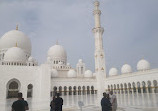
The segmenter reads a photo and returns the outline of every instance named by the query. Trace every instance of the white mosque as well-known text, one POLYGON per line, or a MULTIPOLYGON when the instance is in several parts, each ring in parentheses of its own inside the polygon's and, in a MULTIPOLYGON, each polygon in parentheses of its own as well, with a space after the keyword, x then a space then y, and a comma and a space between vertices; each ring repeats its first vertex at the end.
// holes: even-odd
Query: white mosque
POLYGON ((147 60, 141 59, 137 64, 137 72, 132 72, 132 67, 128 64, 124 64, 121 69, 121 74, 118 74, 118 69, 112 67, 109 71, 109 74, 106 74, 105 57, 103 46, 103 42, 102 37, 104 30, 101 26, 100 19, 101 12, 99 9, 99 2, 95 0, 94 5, 94 10, 93 12, 95 20, 95 26, 92 30, 94 34, 95 44, 94 59, 95 57, 95 72, 86 69, 83 59, 79 59, 77 64, 75 68, 72 68, 70 64, 67 61, 67 54, 65 50, 62 46, 57 43, 48 49, 46 63, 39 65, 37 60, 31 56, 31 42, 29 38, 22 32, 18 30, 18 27, 14 30, 7 32, 0 38, 0 107, 1 111, 6 111, 7 102, 17 97, 17 92, 22 92, 25 99, 31 99, 31 111, 49 110, 50 96, 52 96, 58 91, 61 95, 67 95, 71 96, 76 95, 91 95, 96 94, 99 102, 103 92, 108 91, 113 91, 117 94, 127 93, 125 94, 133 93, 137 94, 142 93, 158 93, 158 69, 151 69, 150 64, 147 60))

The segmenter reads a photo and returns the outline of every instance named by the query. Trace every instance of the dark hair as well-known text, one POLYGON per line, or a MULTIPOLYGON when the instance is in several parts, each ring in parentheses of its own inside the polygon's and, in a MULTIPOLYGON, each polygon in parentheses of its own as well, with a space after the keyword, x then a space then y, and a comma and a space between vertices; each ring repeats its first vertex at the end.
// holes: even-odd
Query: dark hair
POLYGON ((103 95, 104 96, 107 94, 104 92, 103 95))
POLYGON ((20 91, 18 94, 18 98, 22 98, 23 95, 20 91))

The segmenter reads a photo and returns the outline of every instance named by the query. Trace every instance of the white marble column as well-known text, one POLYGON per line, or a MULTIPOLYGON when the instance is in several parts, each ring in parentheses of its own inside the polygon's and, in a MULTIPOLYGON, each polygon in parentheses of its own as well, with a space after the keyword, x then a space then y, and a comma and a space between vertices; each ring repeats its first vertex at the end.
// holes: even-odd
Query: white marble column
POLYGON ((141 90, 142 102, 143 107, 145 104, 144 98, 143 87, 141 87, 141 90))
POLYGON ((67 102, 66 106, 69 106, 69 100, 68 102, 69 98, 69 92, 67 90, 66 96, 67 100, 66 98, 66 104, 67 102))
POLYGON ((28 91, 27 85, 23 85, 22 87, 21 85, 21 89, 20 92, 22 92, 23 96, 24 99, 27 100, 27 89, 28 91))

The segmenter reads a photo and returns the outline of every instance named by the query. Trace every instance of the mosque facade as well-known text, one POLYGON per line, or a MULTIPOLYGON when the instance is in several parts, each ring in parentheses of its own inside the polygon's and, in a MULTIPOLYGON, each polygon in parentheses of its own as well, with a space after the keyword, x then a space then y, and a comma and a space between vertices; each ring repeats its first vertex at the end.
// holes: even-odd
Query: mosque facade
POLYGON ((1 110, 5 111, 6 105, 6 101, 10 100, 17 97, 17 92, 22 92, 25 99, 31 98, 32 102, 32 110, 35 111, 41 110, 45 110, 49 109, 50 100, 50 96, 54 95, 58 92, 62 95, 87 95, 98 94, 98 100, 100 100, 103 92, 108 91, 113 91, 116 93, 152 93, 158 93, 158 83, 157 85, 158 77, 158 69, 150 69, 150 64, 147 60, 141 59, 137 64, 137 71, 132 73, 132 67, 128 64, 124 64, 121 69, 121 74, 118 74, 118 70, 116 68, 112 68, 109 70, 109 74, 106 74, 105 57, 105 53, 104 53, 102 36, 104 31, 104 27, 101 27, 100 18, 101 12, 99 9, 99 2, 95 0, 94 5, 94 10, 93 12, 95 20, 95 27, 91 30, 94 34, 95 44, 94 58, 95 62, 95 72, 90 71, 92 70, 87 70, 86 66, 83 60, 79 59, 77 64, 75 68, 72 68, 70 64, 67 61, 67 54, 63 46, 62 46, 57 43, 54 46, 50 47, 47 53, 47 61, 43 64, 39 65, 37 60, 31 56, 31 50, 32 48, 30 39, 23 32, 19 31, 17 26, 16 30, 12 30, 4 34, 0 39, 0 100, 0 104, 1 110))

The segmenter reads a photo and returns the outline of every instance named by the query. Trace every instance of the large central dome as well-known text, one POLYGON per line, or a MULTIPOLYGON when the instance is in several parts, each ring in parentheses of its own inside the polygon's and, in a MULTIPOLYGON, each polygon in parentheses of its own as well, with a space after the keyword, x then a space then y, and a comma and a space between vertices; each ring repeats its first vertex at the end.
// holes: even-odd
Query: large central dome
POLYGON ((18 30, 12 30, 8 32, 3 35, 0 40, 0 50, 4 49, 8 49, 12 47, 15 47, 16 43, 18 44, 18 47, 22 49, 28 53, 31 54, 31 42, 29 38, 22 32, 18 30))
POLYGON ((54 60, 54 59, 58 59, 65 60, 67 59, 67 55, 65 50, 64 50, 63 46, 57 44, 49 48, 48 53, 48 57, 49 57, 54 60))

